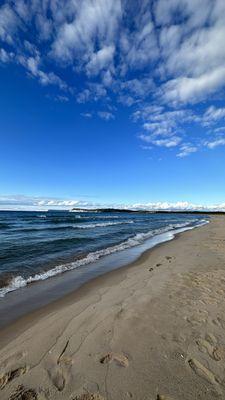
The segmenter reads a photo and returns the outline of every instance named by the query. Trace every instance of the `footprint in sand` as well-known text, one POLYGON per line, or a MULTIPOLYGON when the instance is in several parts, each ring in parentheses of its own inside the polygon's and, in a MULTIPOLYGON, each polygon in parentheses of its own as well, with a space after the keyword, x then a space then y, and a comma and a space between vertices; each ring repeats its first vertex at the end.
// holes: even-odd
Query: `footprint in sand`
POLYGON ((215 345, 215 343, 211 343, 207 340, 201 339, 201 338, 196 341, 196 342, 200 351, 203 352, 207 352, 210 357, 216 361, 218 361, 225 360, 225 347, 223 346, 215 345))
POLYGON ((53 384, 57 389, 57 390, 61 392, 64 388, 70 377, 70 369, 72 365, 72 360, 68 358, 67 359, 61 360, 59 364, 57 364, 49 363, 47 369, 48 374, 53 384))
POLYGON ((65 377, 61 369, 56 367, 52 366, 53 367, 48 370, 48 374, 53 384, 57 389, 59 391, 63 391, 64 387, 65 387, 66 381, 65 377))
POLYGON ((19 385, 16 390, 15 392, 10 395, 9 400, 38 400, 39 398, 35 390, 31 389, 26 389, 23 385, 19 385))
POLYGON ((69 342, 69 340, 64 347, 55 364, 51 359, 51 361, 47 363, 47 367, 46 368, 49 376, 54 386, 56 387, 58 391, 63 391, 68 380, 69 380, 70 374, 70 369, 73 363, 71 358, 67 356, 65 356, 65 352, 68 346, 69 342))
POLYGON ((100 359, 100 363, 105 364, 106 364, 110 363, 114 361, 118 366, 124 367, 128 367, 129 365, 128 357, 122 354, 117 353, 109 352, 100 359))
POLYGON ((197 310, 196 311, 193 315, 183 317, 187 320, 188 324, 189 323, 193 326, 197 326, 206 323, 208 318, 208 312, 204 310, 199 310, 201 309, 197 310))
POLYGON ((171 263, 174 258, 175 260, 175 257, 173 256, 167 256, 165 257, 168 262, 171 263))
POLYGON ((214 346, 206 340, 201 338, 197 340, 196 339, 197 346, 198 344, 199 351, 206 353, 207 352, 210 356, 211 357, 212 357, 214 349, 214 346))
POLYGON ((0 389, 2 389, 10 382, 16 378, 20 376, 25 374, 28 370, 29 369, 27 366, 23 366, 23 367, 18 368, 7 372, 0 375, 0 389))
POLYGON ((225 321, 221 318, 219 316, 214 319, 212 321, 213 324, 224 329, 225 329, 225 321))
POLYGON ((217 339, 212 333, 208 332, 207 334, 206 332, 205 339, 212 345, 217 345, 217 339))
POLYGON ((213 385, 220 383, 218 379, 214 374, 213 372, 208 369, 196 359, 194 358, 188 360, 188 363, 192 370, 199 376, 203 378, 213 385))

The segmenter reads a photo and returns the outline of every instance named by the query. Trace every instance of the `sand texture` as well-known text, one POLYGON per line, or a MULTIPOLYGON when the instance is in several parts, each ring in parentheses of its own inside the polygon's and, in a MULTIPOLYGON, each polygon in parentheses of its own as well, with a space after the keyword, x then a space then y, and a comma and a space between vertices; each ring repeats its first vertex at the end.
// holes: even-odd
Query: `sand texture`
POLYGON ((109 273, 90 282, 76 292, 42 310, 39 317, 32 314, 0 332, 0 400, 7 400, 126 400, 130 399, 143 400, 196 400, 225 399, 225 217, 212 217, 210 224, 182 234, 174 240, 159 246, 145 254, 133 265, 109 273))

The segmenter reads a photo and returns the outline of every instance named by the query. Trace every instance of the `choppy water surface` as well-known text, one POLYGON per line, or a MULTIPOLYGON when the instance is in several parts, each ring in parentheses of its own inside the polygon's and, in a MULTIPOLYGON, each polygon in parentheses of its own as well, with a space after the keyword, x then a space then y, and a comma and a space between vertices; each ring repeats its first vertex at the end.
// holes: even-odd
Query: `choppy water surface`
POLYGON ((4 297, 6 293, 20 288, 34 281, 43 280, 72 269, 79 268, 100 258, 113 253, 139 245, 154 236, 181 228, 185 229, 196 226, 205 222, 205 217, 200 215, 172 214, 124 213, 112 212, 108 213, 94 212, 62 212, 58 211, 40 212, 2 212, 0 214, 0 297, 4 297))

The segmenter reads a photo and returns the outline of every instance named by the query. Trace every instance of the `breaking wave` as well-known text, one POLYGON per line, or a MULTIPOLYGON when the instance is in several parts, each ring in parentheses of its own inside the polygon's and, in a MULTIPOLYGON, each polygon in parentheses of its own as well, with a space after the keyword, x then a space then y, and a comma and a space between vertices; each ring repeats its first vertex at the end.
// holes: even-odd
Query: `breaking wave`
POLYGON ((112 246, 93 252, 91 252, 86 256, 73 262, 59 265, 47 271, 43 272, 30 276, 26 278, 22 276, 16 276, 12 278, 10 282, 5 286, 0 288, 0 297, 4 297, 8 293, 14 291, 18 289, 26 286, 31 283, 47 279, 52 277, 88 264, 96 261, 102 257, 137 246, 143 244, 145 241, 158 235, 162 235, 162 237, 158 243, 168 240, 173 239, 176 234, 205 224, 210 221, 205 220, 195 221, 191 220, 184 223, 170 224, 166 227, 152 230, 145 233, 139 233, 123 242, 117 245, 112 246), (167 234, 170 233, 169 238, 165 238, 162 234, 167 234), (195 225, 190 225, 191 223, 195 222, 195 225))

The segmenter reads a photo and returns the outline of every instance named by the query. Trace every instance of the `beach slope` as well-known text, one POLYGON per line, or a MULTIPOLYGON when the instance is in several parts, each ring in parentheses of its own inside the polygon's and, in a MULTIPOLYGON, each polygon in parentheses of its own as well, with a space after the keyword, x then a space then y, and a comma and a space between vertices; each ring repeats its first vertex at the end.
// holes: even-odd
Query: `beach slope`
POLYGON ((126 400, 130 399, 143 400, 204 400, 225 398, 225 381, 224 377, 225 351, 225 218, 222 216, 212 217, 210 223, 202 227, 181 234, 172 241, 161 245, 146 253, 134 264, 109 273, 90 282, 74 293, 57 302, 21 319, 9 327, 0 332, 0 400, 29 400, 33 399, 44 400, 126 400))

